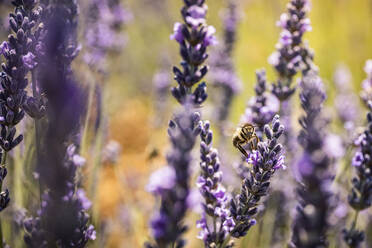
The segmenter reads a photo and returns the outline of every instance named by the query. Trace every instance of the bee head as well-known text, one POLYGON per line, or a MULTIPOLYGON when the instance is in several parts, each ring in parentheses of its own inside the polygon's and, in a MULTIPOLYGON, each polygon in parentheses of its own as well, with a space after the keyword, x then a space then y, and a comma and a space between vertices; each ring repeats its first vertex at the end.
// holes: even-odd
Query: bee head
POLYGON ((247 135, 253 135, 255 131, 255 127, 251 124, 245 124, 242 128, 242 132, 247 135))

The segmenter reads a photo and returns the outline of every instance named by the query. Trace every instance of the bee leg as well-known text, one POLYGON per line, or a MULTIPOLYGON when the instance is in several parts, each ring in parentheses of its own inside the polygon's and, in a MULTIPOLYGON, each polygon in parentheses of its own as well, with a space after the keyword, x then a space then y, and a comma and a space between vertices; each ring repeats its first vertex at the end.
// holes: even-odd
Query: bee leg
POLYGON ((239 144, 236 145, 236 146, 243 154, 243 156, 244 154, 247 159, 249 157, 245 149, 239 144))
POLYGON ((250 146, 251 150, 257 150, 257 146, 259 141, 259 139, 255 134, 249 141, 250 146))

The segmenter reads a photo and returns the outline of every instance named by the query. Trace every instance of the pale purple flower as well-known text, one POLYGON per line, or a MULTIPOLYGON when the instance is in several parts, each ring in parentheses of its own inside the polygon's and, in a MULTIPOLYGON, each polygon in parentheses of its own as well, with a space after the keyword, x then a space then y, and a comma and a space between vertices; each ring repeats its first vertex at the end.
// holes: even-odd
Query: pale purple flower
POLYGON ((26 67, 30 70, 34 69, 38 64, 36 61, 36 57, 33 53, 29 52, 27 54, 22 57, 23 62, 26 67))
POLYGON ((372 59, 370 59, 366 61, 365 65, 364 70, 367 75, 368 78, 371 78, 372 76, 372 59))
POLYGON ((252 166, 257 166, 259 158, 259 154, 257 150, 252 151, 254 152, 249 153, 249 158, 247 158, 247 163, 254 165, 252 166))
POLYGON ((229 233, 230 232, 234 229, 235 225, 236 225, 234 219, 231 217, 227 217, 223 223, 223 230, 224 228, 225 232, 229 233))
POLYGON ((274 52, 269 56, 268 61, 269 64, 275 67, 276 66, 279 64, 280 60, 280 53, 277 51, 274 52))
POLYGON ((215 36, 216 29, 212 26, 208 26, 206 34, 204 40, 204 46, 209 46, 213 45, 212 46, 217 44, 217 40, 215 36))
POLYGON ((292 44, 292 37, 291 33, 287 30, 283 30, 280 35, 280 43, 284 45, 284 46, 288 46, 288 45, 292 44))
POLYGON ((92 240, 94 240, 92 241, 96 240, 96 231, 93 225, 90 225, 87 230, 86 233, 86 235, 87 239, 92 240))
POLYGON ((333 158, 339 159, 343 157, 345 155, 345 151, 346 152, 344 147, 342 138, 340 136, 331 133, 326 136, 324 143, 324 148, 329 155, 333 158))
POLYGON ((276 23, 277 26, 284 29, 285 28, 287 27, 287 23, 289 19, 288 14, 286 13, 282 13, 279 20, 276 23))
POLYGON ((0 46, 0 55, 5 55, 8 51, 9 53, 9 46, 7 42, 5 41, 4 40, 0 46))
POLYGON ((188 8, 187 12, 188 16, 186 18, 186 23, 192 26, 192 28, 196 28, 200 26, 201 25, 205 24, 205 16, 207 11, 206 6, 207 5, 202 6, 194 5, 189 8, 188 8))
POLYGON ((177 21, 174 25, 174 32, 170 37, 171 40, 175 40, 180 43, 182 43, 184 39, 183 33, 182 32, 183 28, 183 24, 182 24, 178 22, 177 21))
POLYGON ((79 200, 81 204, 83 209, 85 210, 89 210, 91 208, 92 204, 92 202, 88 199, 84 190, 80 188, 76 191, 76 195, 79 200))
POLYGON ((86 161, 87 160, 83 157, 77 154, 75 154, 74 156, 73 154, 72 160, 73 164, 78 167, 81 167, 85 165, 86 161))
POLYGON ((156 195, 161 195, 164 190, 169 190, 173 188, 175 184, 176 176, 175 172, 173 168, 169 166, 165 166, 161 168, 152 173, 150 177, 149 182, 146 187, 146 190, 156 195))
POLYGON ((362 152, 358 151, 359 152, 356 152, 352 160, 352 166, 358 167, 362 165, 364 161, 364 157, 362 152))

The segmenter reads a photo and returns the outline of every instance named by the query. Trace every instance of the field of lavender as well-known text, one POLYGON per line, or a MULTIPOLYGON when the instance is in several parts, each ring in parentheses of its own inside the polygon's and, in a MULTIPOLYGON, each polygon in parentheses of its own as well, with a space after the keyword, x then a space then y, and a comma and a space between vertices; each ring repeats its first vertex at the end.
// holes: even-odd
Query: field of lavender
POLYGON ((0 196, 0 247, 64 248, 71 247, 113 248, 120 247, 170 248, 193 247, 224 248, 236 247, 249 248, 316 248, 329 247, 372 248, 372 0, 0 0, 0 196))

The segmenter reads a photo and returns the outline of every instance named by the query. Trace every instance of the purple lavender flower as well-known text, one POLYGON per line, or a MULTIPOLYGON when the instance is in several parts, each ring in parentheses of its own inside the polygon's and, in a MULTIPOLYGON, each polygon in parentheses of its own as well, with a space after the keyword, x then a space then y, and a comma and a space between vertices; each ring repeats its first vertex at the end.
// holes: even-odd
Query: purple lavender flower
POLYGON ((341 64, 337 67, 333 77, 337 92, 337 95, 334 101, 334 106, 336 107, 337 115, 344 127, 347 131, 347 137, 344 137, 345 143, 350 143, 350 136, 355 135, 353 133, 355 129, 356 121, 359 119, 360 115, 358 101, 358 97, 353 91, 352 82, 352 78, 350 70, 346 66, 341 64))
POLYGON ((199 83, 208 71, 207 66, 202 66, 207 57, 206 48, 214 43, 214 28, 206 26, 205 22, 205 18, 207 7, 204 0, 184 0, 184 5, 181 11, 182 16, 184 20, 185 24, 175 23, 174 34, 170 36, 180 44, 180 53, 183 60, 181 64, 183 71, 176 67, 173 68, 175 79, 178 83, 178 87, 172 88, 172 94, 183 106, 183 112, 175 116, 169 125, 168 132, 172 145, 172 150, 167 159, 169 167, 174 169, 175 177, 175 185, 170 189, 161 190, 161 205, 160 210, 151 221, 151 225, 155 241, 154 244, 146 243, 146 247, 165 247, 169 245, 178 247, 182 247, 186 244, 182 237, 187 228, 182 222, 188 208, 189 188, 189 166, 191 162, 191 151, 194 145, 196 137, 201 131, 197 124, 200 119, 200 115, 194 112, 193 106, 202 104, 207 98, 205 82, 199 83), (198 84, 193 93, 192 89, 195 84, 198 84))
POLYGON ((188 229, 182 222, 188 208, 189 184, 189 166, 191 162, 191 151, 194 145, 196 138, 200 132, 200 127, 198 124, 200 117, 198 113, 193 113, 191 107, 186 107, 181 113, 176 115, 172 121, 170 121, 168 131, 172 145, 172 151, 167 155, 168 167, 161 170, 167 174, 163 173, 160 179, 160 172, 153 173, 148 189, 161 196, 161 204, 160 211, 151 219, 151 229, 155 240, 154 244, 146 243, 146 247, 166 247, 169 245, 174 245, 177 247, 183 247, 185 242, 182 238, 183 233, 188 229))
MULTIPOLYGON (((358 150, 355 154, 352 161, 352 165, 356 171, 356 174, 352 180, 352 188, 348 198, 349 205, 355 210, 355 215, 353 223, 349 229, 345 228, 343 231, 344 240, 349 247, 354 248, 359 248, 364 240, 364 231, 358 230, 356 227, 359 212, 370 208, 372 204, 372 177, 371 173, 372 169, 372 162, 371 160, 372 152, 372 101, 362 96, 364 101, 368 100, 369 113, 367 115, 367 126, 364 132, 360 137, 357 143, 358 147, 358 150)), ((372 60, 368 60, 366 64, 365 70, 367 74, 367 78, 363 83, 363 85, 367 81, 372 79, 372 60)))
POLYGON ((34 69, 37 65, 37 61, 35 60, 36 56, 33 53, 29 52, 24 56, 22 58, 23 62, 26 68, 30 70, 34 69))
POLYGON ((297 213, 295 217, 292 229, 292 237, 290 247, 327 247, 327 242, 326 235, 329 225, 327 218, 330 214, 331 207, 330 204, 330 186, 332 178, 329 171, 330 159, 324 148, 325 127, 326 122, 321 115, 321 111, 326 97, 321 79, 316 72, 310 71, 302 80, 300 85, 301 87, 300 99, 302 108, 305 113, 299 120, 302 127, 298 139, 300 144, 303 148, 303 154, 298 164, 298 169, 301 182, 297 190, 299 204, 296 209, 297 213))
POLYGON ((361 93, 361 97, 365 104, 368 106, 368 102, 372 100, 372 96, 371 98, 372 92, 372 59, 368 60, 367 60, 364 68, 366 75, 367 73, 367 78, 363 81, 362 86, 363 91, 361 93))
POLYGON ((176 176, 175 172, 173 168, 168 166, 165 166, 152 173, 150 177, 149 182, 147 186, 147 191, 155 195, 162 195, 164 191, 171 190, 175 185, 176 176), (166 178, 166 180, 163 179, 166 178))
POLYGON ((105 71, 105 65, 104 63, 109 53, 118 52, 123 49, 123 47, 126 43, 127 38, 120 30, 132 17, 131 13, 126 10, 118 0, 94 0, 89 2, 87 9, 86 31, 85 33, 86 51, 84 55, 84 60, 92 67, 96 70, 105 71))
POLYGON ((237 238, 244 237, 252 226, 256 224, 256 220, 253 218, 257 212, 257 207, 260 202, 261 198, 267 195, 270 183, 270 180, 276 171, 282 168, 285 168, 284 163, 283 146, 277 141, 284 132, 284 126, 280 124, 279 116, 277 114, 272 121, 272 127, 265 125, 264 129, 264 133, 267 139, 265 141, 259 142, 257 151, 252 152, 247 162, 251 164, 250 170, 248 176, 243 180, 240 193, 236 198, 231 200, 230 207, 231 216, 235 223, 235 227, 230 232, 230 236, 237 238))
POLYGON ((311 30, 310 20, 306 18, 306 14, 309 10, 309 0, 290 0, 287 9, 287 13, 282 14, 279 21, 277 22, 277 26, 281 27, 283 30, 280 35, 279 43, 277 45, 277 50, 269 57, 269 63, 273 65, 279 76, 278 81, 273 86, 272 92, 282 101, 287 100, 294 92, 296 88, 291 88, 291 84, 296 73, 301 70, 305 70, 313 64, 308 62, 308 60, 312 60, 312 56, 307 48, 303 44, 302 40, 304 33, 311 30))
POLYGON ((232 55, 234 49, 236 37, 236 32, 238 21, 238 9, 234 0, 230 0, 223 16, 224 29, 223 42, 215 49, 211 55, 211 73, 209 74, 213 85, 219 90, 218 95, 214 100, 217 111, 216 119, 220 133, 224 135, 224 130, 223 130, 225 123, 228 119, 232 102, 234 98, 241 90, 242 85, 237 75, 236 76, 232 55))
POLYGON ((199 105, 206 100, 207 97, 205 83, 198 83, 201 81, 208 71, 208 67, 204 63, 208 56, 206 52, 208 46, 214 45, 216 43, 214 35, 215 31, 214 27, 206 25, 205 17, 207 10, 207 5, 205 4, 205 0, 184 0, 184 5, 181 11, 181 13, 185 23, 176 23, 174 26, 174 32, 170 37, 178 42, 180 46, 180 51, 183 61, 181 62, 182 70, 177 67, 172 68, 178 85, 177 87, 172 88, 172 94, 181 104, 185 104, 188 97, 190 95, 194 104, 199 105), (193 85, 198 85, 193 93, 192 91, 193 85))
POLYGON ((84 192, 79 188, 75 179, 78 166, 82 164, 82 158, 77 157, 77 149, 69 144, 74 143, 74 134, 78 129, 83 107, 83 94, 76 82, 71 67, 72 60, 76 57, 78 48, 77 43, 77 19, 78 7, 76 1, 70 1, 61 3, 45 2, 44 14, 46 35, 44 38, 45 54, 40 60, 43 69, 40 73, 40 86, 47 96, 48 100, 48 110, 47 114, 48 122, 43 139, 44 149, 40 153, 37 160, 41 186, 45 191, 42 197, 41 207, 36 216, 25 221, 25 242, 28 247, 85 247, 89 240, 95 239, 96 234, 93 227, 89 223, 89 215, 85 212, 91 205, 84 192))
POLYGON ((0 182, 0 211, 6 208, 10 200, 8 190, 2 191, 2 183, 6 175, 6 164, 7 153, 20 143, 23 139, 23 134, 17 134, 16 125, 22 120, 25 114, 22 108, 26 98, 26 88, 28 84, 27 74, 29 69, 29 65, 32 64, 32 59, 28 59, 24 60, 24 58, 31 58, 29 53, 29 48, 32 44, 34 40, 32 31, 39 16, 38 12, 34 10, 36 3, 35 1, 24 1, 16 0, 11 2, 15 7, 14 13, 9 14, 9 21, 10 27, 14 34, 10 34, 7 41, 2 42, 0 46, 0 55, 4 56, 5 62, 1 66, 3 71, 0 74, 0 81, 1 85, 0 96, 0 124, 1 128, 0 141, 0 145, 2 152, 0 167, 2 171, 0 182))
POLYGON ((270 122, 278 111, 280 107, 280 103, 274 95, 266 91, 267 89, 267 84, 266 73, 264 69, 256 71, 257 82, 255 88, 256 96, 252 98, 248 103, 248 106, 240 122, 247 123, 253 123, 258 127, 258 131, 262 132, 263 127, 270 122))
POLYGON ((212 147, 213 134, 208 121, 206 121, 200 125, 202 126, 200 135, 201 139, 200 151, 201 157, 200 168, 201 166, 201 173, 197 181, 197 185, 201 194, 204 198, 202 219, 197 222, 197 227, 202 229, 201 230, 198 237, 204 241, 205 247, 221 246, 225 241, 225 239, 230 231, 234 228, 235 224, 234 220, 230 216, 230 212, 228 208, 228 198, 226 194, 226 189, 221 185, 222 173, 220 170, 220 163, 217 150, 212 147), (213 226, 208 224, 207 219, 214 223, 213 226))

